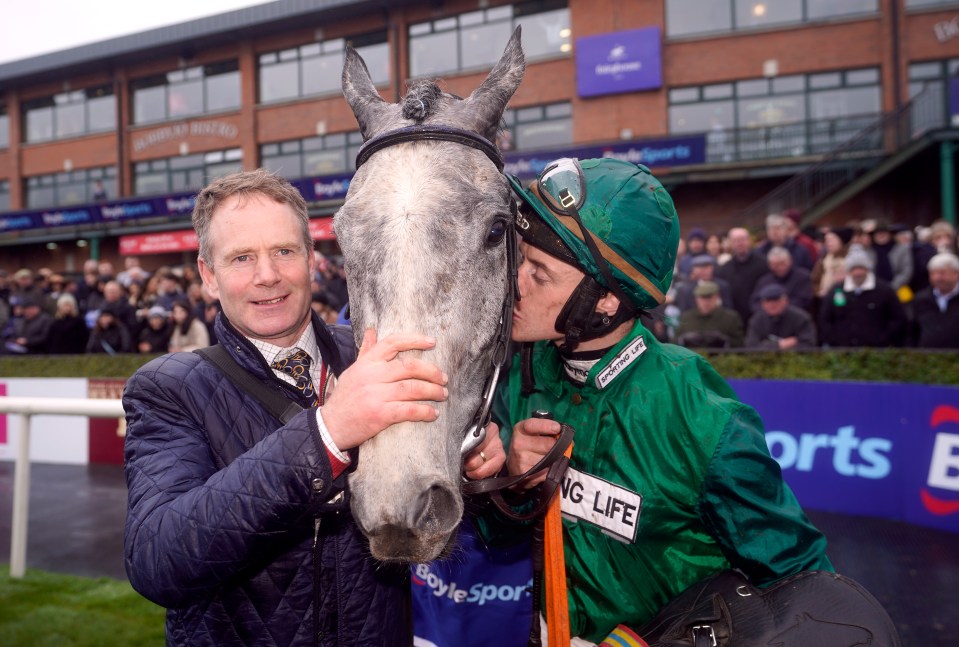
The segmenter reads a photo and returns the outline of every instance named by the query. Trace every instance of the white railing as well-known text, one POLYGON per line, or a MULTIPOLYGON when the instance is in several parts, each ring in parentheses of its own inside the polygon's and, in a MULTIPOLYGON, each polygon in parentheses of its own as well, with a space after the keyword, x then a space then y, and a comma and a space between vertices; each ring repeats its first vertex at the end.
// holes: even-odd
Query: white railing
POLYGON ((11 540, 10 573, 11 577, 19 578, 25 575, 29 500, 30 458, 30 428, 32 415, 74 415, 98 418, 118 418, 123 419, 125 414, 120 399, 47 398, 6 396, 0 398, 0 413, 17 414, 20 421, 18 439, 19 443, 15 462, 11 540))

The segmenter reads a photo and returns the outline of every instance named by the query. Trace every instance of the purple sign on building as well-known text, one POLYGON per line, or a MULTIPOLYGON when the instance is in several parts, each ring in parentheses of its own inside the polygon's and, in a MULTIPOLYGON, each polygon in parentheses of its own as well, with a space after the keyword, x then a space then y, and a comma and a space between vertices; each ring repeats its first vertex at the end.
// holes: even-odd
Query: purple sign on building
POLYGON ((577 38, 576 43, 577 88, 579 97, 586 97, 660 88, 662 83, 661 35, 659 26, 577 38))

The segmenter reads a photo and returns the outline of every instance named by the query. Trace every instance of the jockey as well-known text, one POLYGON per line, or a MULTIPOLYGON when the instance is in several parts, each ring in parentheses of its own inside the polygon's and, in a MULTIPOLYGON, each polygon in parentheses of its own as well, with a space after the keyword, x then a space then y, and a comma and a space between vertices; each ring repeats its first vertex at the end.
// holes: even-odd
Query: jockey
POLYGON ((511 180, 520 201, 517 229, 521 237, 520 298, 514 309, 512 335, 529 352, 513 365, 501 418, 510 474, 522 474, 550 450, 562 422, 575 428, 575 449, 561 489, 570 629, 574 644, 598 644, 614 630, 628 633, 650 620, 662 606, 692 584, 725 569, 737 568, 759 587, 804 570, 832 570, 824 537, 808 520, 767 449, 762 422, 700 355, 659 341, 640 323, 639 314, 662 303, 671 281, 680 231, 672 198, 646 167, 611 159, 553 161, 528 189, 511 180), (549 410, 556 421, 532 417, 537 410, 549 410))

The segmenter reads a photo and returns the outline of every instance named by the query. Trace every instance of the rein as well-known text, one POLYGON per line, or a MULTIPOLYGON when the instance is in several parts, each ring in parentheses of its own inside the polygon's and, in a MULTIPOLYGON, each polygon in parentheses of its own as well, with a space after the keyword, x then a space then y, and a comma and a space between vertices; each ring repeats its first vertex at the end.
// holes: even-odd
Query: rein
MULTIPOLYGON (((497 382, 502 368, 506 363, 511 336, 513 303, 519 299, 518 280, 518 246, 514 224, 508 223, 506 236, 508 281, 510 285, 502 307, 500 319, 491 357, 491 369, 484 386, 481 403, 462 435, 461 455, 465 456, 485 440, 486 428, 491 419, 491 410, 497 382)), ((375 153, 393 145, 423 141, 446 141, 466 146, 483 152, 502 174, 505 162, 498 149, 486 138, 466 130, 444 125, 414 125, 396 129, 379 135, 366 142, 359 151, 356 158, 357 169, 375 153)))

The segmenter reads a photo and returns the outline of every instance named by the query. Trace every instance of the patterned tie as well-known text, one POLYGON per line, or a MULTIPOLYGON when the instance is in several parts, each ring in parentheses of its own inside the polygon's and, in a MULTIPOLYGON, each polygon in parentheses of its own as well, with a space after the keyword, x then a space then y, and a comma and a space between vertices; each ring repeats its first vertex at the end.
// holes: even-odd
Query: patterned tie
POLYGON ((274 361, 270 367, 294 378, 295 386, 310 402, 313 407, 319 406, 319 401, 310 374, 311 357, 300 348, 294 348, 293 352, 285 358, 274 361))

